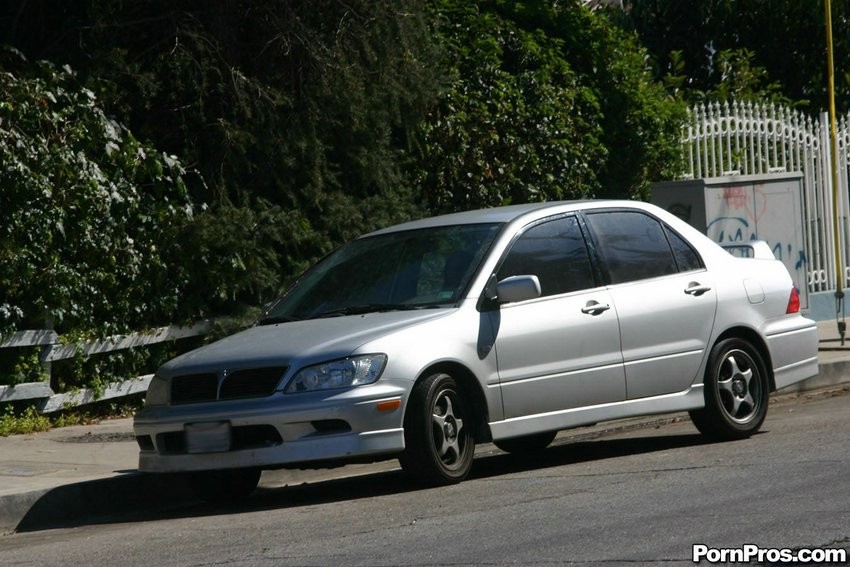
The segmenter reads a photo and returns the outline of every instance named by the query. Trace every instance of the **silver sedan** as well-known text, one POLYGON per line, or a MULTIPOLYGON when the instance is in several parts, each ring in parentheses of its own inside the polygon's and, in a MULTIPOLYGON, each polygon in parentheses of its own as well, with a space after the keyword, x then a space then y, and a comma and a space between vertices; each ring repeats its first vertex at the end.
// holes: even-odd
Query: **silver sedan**
POLYGON ((715 439, 739 439, 756 432, 766 417, 769 393, 818 373, 816 324, 799 313, 799 295, 785 267, 760 243, 752 243, 754 258, 736 258, 683 221, 652 205, 625 200, 527 204, 454 214, 407 223, 365 235, 340 248, 312 267, 249 329, 171 360, 157 371, 135 423, 142 472, 193 471, 202 495, 216 500, 241 498, 255 488, 262 468, 328 466, 350 461, 398 456, 404 470, 427 485, 459 482, 470 472, 475 444, 490 441, 510 453, 545 449, 559 430, 616 418, 687 410, 700 432, 715 439))

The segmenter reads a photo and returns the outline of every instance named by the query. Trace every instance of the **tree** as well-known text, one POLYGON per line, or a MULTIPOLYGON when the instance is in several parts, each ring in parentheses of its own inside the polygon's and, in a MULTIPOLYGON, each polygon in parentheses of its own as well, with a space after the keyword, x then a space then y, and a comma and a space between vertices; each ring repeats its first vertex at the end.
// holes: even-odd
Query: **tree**
POLYGON ((453 68, 454 81, 426 123, 426 182, 432 205, 445 210, 533 200, 596 197, 647 197, 648 182, 677 174, 679 126, 685 115, 681 105, 652 80, 644 51, 603 13, 593 13, 576 3, 498 1, 471 3, 448 0, 436 3, 441 19, 442 42, 449 46, 447 65, 453 68))
POLYGON ((592 121, 598 111, 592 92, 578 84, 577 77, 562 55, 562 42, 535 30, 523 29, 509 19, 470 2, 441 2, 443 43, 451 46, 446 64, 452 66, 454 79, 423 125, 424 156, 422 185, 434 210, 456 210, 533 201, 588 197, 599 189, 597 172, 606 150, 599 141, 600 127, 592 121))
MULTIPOLYGON (((689 2, 670 2, 662 0, 627 1, 621 19, 627 27, 634 30, 656 60, 656 75, 659 79, 668 73, 688 75, 684 89, 699 95, 727 95, 779 99, 817 110, 827 106, 827 78, 824 6, 822 1, 775 2, 768 0, 697 0, 689 2)), ((850 58, 850 37, 845 33, 850 17, 850 0, 832 0, 836 82, 836 101, 842 113, 850 108, 850 69, 840 67, 850 58)))
POLYGON ((262 245, 263 272, 278 274, 274 282, 264 280, 240 298, 246 301, 264 302, 311 260, 358 233, 423 214, 410 172, 414 132, 441 79, 432 64, 437 47, 431 39, 422 2, 415 0, 326 0, 234 0, 218 2, 191 0, 116 3, 88 0, 64 3, 58 7, 46 0, 6 2, 3 38, 31 56, 71 63, 103 101, 106 110, 143 139, 179 157, 201 174, 188 186, 193 199, 210 207, 205 216, 218 232, 231 231, 222 240, 236 245, 243 235, 241 261, 245 261, 251 246, 262 245), (238 210, 264 224, 256 228, 266 236, 258 241, 232 225, 230 217, 238 210))

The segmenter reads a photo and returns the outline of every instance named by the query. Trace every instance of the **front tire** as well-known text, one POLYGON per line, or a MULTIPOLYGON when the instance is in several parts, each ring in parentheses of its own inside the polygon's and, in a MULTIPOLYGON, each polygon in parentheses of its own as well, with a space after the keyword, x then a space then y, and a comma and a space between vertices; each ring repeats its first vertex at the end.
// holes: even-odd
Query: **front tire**
POLYGON ((472 434, 473 418, 468 401, 463 391, 452 377, 444 373, 437 373, 426 378, 414 385, 405 417, 404 435, 406 447, 399 460, 404 471, 423 483, 431 486, 453 484, 461 481, 468 476, 473 461, 475 442, 472 434))
POLYGON ((747 438, 760 428, 766 416, 769 396, 769 380, 767 370, 757 350, 744 340, 732 338, 721 341, 712 349, 705 379, 705 408, 690 412, 691 419, 700 432, 711 439, 724 440, 733 440, 747 438))

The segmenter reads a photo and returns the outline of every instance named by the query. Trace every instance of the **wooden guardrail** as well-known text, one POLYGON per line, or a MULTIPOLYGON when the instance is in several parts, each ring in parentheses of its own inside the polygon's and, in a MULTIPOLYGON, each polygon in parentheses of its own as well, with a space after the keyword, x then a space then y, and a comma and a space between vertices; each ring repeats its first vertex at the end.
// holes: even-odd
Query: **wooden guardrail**
POLYGON ((126 396, 146 391, 153 374, 142 375, 112 382, 101 391, 85 388, 63 393, 54 392, 51 386, 50 367, 52 362, 73 358, 79 353, 88 356, 96 355, 208 334, 213 322, 205 319, 190 326, 168 326, 149 331, 109 337, 99 341, 67 343, 53 330, 28 330, 16 332, 0 343, 0 348, 42 347, 40 358, 48 378, 43 381, 4 386, 0 386, 0 403, 24 400, 38 400, 37 410, 46 413, 108 399, 126 396))

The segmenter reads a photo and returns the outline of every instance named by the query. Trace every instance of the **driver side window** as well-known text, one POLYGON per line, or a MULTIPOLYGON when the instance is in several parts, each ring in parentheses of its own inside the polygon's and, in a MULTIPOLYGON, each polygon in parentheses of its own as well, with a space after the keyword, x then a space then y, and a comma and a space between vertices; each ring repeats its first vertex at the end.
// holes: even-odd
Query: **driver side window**
POLYGON ((588 250, 576 217, 567 216, 537 224, 529 228, 515 241, 497 273, 498 280, 517 275, 536 275, 540 281, 542 292, 541 296, 549 296, 572 292, 595 287, 588 250))

